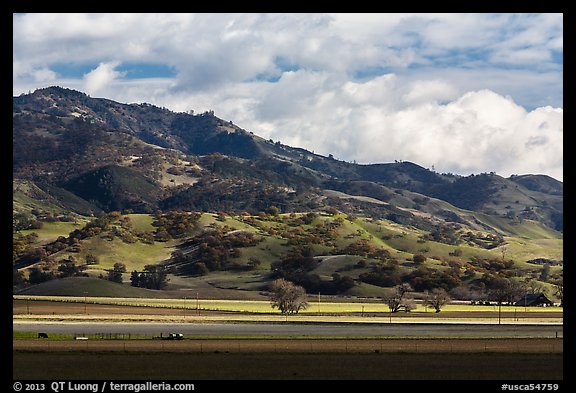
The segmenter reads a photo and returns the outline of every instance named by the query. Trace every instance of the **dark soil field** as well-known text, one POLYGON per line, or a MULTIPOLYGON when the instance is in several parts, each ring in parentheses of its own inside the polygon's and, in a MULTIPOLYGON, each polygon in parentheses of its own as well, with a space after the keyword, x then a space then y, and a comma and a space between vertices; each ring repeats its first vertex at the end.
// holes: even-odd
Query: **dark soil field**
POLYGON ((13 341, 13 379, 133 379, 138 380, 173 379, 177 380, 224 379, 498 379, 558 380, 563 378, 563 339, 555 339, 347 339, 210 339, 175 341, 153 340, 88 340, 84 341, 31 339, 13 341))
POLYGON ((517 380, 546 381, 563 379, 563 354, 489 353, 308 353, 186 353, 161 352, 157 353, 142 352, 136 353, 118 351, 112 352, 30 352, 14 351, 13 356, 13 379, 38 380, 119 380, 123 379, 142 380, 292 380, 454 380, 517 380))

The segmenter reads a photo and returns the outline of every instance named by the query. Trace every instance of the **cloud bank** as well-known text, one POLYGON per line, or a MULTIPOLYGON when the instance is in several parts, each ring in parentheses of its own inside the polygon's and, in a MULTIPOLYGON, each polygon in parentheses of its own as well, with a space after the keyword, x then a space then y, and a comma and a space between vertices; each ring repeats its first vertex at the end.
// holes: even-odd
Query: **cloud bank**
POLYGON ((466 174, 493 171, 501 175, 541 173, 563 180, 563 134, 563 17, 559 14, 21 14, 14 15, 13 46, 13 95, 49 85, 61 85, 123 102, 148 102, 178 111, 214 109, 216 115, 264 137, 345 160, 367 163, 407 160, 443 172, 466 174))

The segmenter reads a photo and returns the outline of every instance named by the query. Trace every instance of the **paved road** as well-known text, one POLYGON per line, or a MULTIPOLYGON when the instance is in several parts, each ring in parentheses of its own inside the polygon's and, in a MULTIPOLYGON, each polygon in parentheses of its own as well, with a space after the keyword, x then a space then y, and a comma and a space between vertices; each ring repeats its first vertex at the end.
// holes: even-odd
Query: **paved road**
POLYGON ((256 336, 261 335, 290 336, 341 336, 345 337, 356 336, 423 337, 476 337, 480 338, 499 337, 513 337, 518 338, 533 337, 546 338, 563 337, 563 327, 558 325, 482 325, 460 324, 356 324, 314 324, 226 323, 219 324, 211 323, 194 324, 190 323, 94 323, 31 322, 13 321, 13 330, 18 331, 75 334, 94 334, 98 333, 158 335, 170 332, 180 332, 187 335, 205 335, 209 336, 236 335, 256 336))

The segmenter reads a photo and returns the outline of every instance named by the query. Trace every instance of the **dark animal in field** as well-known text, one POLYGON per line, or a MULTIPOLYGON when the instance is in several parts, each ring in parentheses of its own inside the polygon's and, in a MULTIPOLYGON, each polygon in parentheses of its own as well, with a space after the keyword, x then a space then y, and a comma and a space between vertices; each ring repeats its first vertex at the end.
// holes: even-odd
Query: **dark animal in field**
POLYGON ((48 337, 47 333, 38 333, 38 338, 48 338, 48 337))

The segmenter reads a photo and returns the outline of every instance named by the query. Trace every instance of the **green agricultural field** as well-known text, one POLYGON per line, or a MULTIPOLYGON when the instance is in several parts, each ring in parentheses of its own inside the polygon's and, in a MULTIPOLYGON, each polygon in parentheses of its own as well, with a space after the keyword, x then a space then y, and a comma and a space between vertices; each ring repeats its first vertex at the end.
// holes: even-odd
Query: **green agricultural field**
MULTIPOLYGON (((196 300, 192 297, 185 299, 122 298, 106 297, 97 297, 89 296, 87 301, 91 304, 100 304, 145 307, 182 308, 196 308, 197 304, 201 309, 208 310, 248 313, 280 313, 276 309, 272 309, 269 301, 200 299, 196 300)), ((332 313, 389 313, 388 306, 382 302, 372 301, 354 301, 344 302, 320 296, 320 299, 311 296, 308 309, 300 311, 301 314, 332 313)), ((488 305, 448 304, 443 307, 442 313, 457 312, 493 313, 498 311, 498 306, 488 305)), ((82 296, 37 296, 15 295, 13 299, 26 300, 36 300, 83 303, 87 300, 82 296)), ((520 312, 539 313, 543 312, 550 313, 563 313, 563 307, 535 307, 501 306, 502 310, 508 312, 520 312)), ((434 314, 433 310, 419 304, 410 314, 434 314)))

